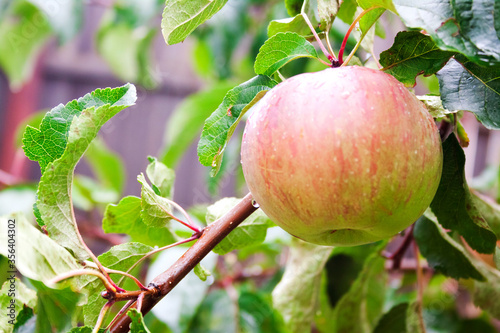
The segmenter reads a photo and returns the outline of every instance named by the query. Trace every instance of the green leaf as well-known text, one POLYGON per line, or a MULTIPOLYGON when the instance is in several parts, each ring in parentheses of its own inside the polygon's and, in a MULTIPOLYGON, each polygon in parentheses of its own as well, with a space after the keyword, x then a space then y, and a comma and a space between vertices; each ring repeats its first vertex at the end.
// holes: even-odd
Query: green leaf
POLYGON ((173 198, 173 189, 175 177, 175 172, 164 164, 153 157, 149 157, 150 164, 147 166, 146 173, 155 191, 159 195, 166 198, 173 198))
POLYGON ((165 227, 172 218, 172 208, 169 200, 160 196, 150 187, 145 178, 142 172, 137 178, 142 185, 141 196, 141 205, 142 209, 141 213, 141 217, 144 223, 149 226, 156 227, 165 227))
POLYGON ((40 11, 33 5, 25 1, 16 1, 7 12, 9 15, 0 21, 0 66, 8 78, 11 90, 19 90, 24 84, 30 80, 33 74, 37 60, 50 34, 50 27, 40 11))
POLYGON ((162 32, 165 42, 169 45, 175 44, 181 42, 201 24, 210 18, 222 8, 226 4, 227 0, 191 0, 187 1, 183 0, 166 0, 165 7, 163 11, 161 25, 162 32))
POLYGON ((153 89, 158 85, 157 81, 153 76, 153 70, 150 64, 152 43, 156 34, 157 30, 153 28, 147 28, 143 26, 137 27, 131 26, 125 22, 115 22, 115 20, 107 20, 100 28, 96 36, 96 43, 98 52, 106 61, 115 75, 124 81, 133 82, 139 84, 147 89, 153 89))
POLYGON ((262 333, 286 333, 285 326, 282 317, 276 310, 272 308, 271 302, 271 298, 268 294, 252 291, 244 291, 246 290, 240 292, 238 299, 239 315, 239 320, 240 326, 243 332, 262 333))
POLYGON ((473 300, 474 304, 487 312, 495 318, 500 318, 500 303, 497 301, 500 296, 500 271, 487 265, 487 264, 469 254, 469 258, 474 261, 476 268, 486 277, 486 281, 474 281, 473 300))
POLYGON ((385 247, 386 242, 381 242, 376 249, 366 260, 363 269, 354 282, 349 290, 341 299, 336 306, 332 316, 333 332, 347 332, 354 333, 371 332, 375 326, 378 319, 382 312, 384 302, 387 277, 387 273, 384 267, 385 260, 380 254, 381 249, 385 247))
POLYGON ((130 333, 150 333, 149 329, 145 326, 144 320, 143 316, 141 312, 134 308, 131 308, 127 313, 127 314, 131 319, 130 329, 130 333))
POLYGON ((372 333, 397 333, 406 332, 406 317, 409 307, 409 303, 402 303, 397 305, 392 308, 386 313, 381 317, 372 333))
POLYGON ((306 57, 309 58, 318 58, 317 52, 312 44, 308 42, 305 38, 295 33, 278 33, 267 40, 260 49, 254 64, 255 73, 270 76, 286 64, 294 59, 306 57))
POLYGON ((430 219, 423 215, 416 223, 414 229, 414 236, 417 243, 422 254, 427 260, 430 266, 445 275, 456 279, 463 278, 471 278, 482 281, 486 279, 473 265, 467 255, 465 249, 448 235, 444 230, 437 222, 430 219))
POLYGON ((498 22, 499 7, 495 5, 495 1, 465 1, 431 0, 414 1, 410 0, 392 0, 400 16, 407 27, 423 29, 427 32, 441 49, 461 53, 474 62, 486 65, 500 64, 500 41, 495 30, 495 21, 498 22))
POLYGON ((216 289, 207 295, 201 304, 198 312, 186 331, 190 333, 211 333, 234 332, 238 332, 238 323, 235 321, 238 320, 238 314, 232 300, 225 289, 216 289))
POLYGON ((194 269, 194 272, 199 279, 203 281, 206 281, 208 277, 212 275, 210 271, 209 271, 200 264, 197 264, 194 269))
POLYGON ((444 108, 440 97, 439 96, 427 95, 422 95, 418 96, 415 96, 422 102, 423 102, 432 117, 437 118, 442 118, 449 114, 453 114, 459 112, 459 110, 449 110, 444 108))
POLYGON ((291 333, 309 332, 316 312, 316 305, 319 291, 321 276, 324 266, 332 250, 331 247, 318 246, 313 244, 307 243, 294 238, 292 244, 283 277, 272 293, 274 306, 282 315, 288 329, 291 333))
POLYGON ((303 5, 304 0, 285 0, 285 6, 289 15, 290 16, 294 16, 300 13, 303 5))
POLYGON ((68 330, 73 326, 72 323, 78 320, 79 311, 77 305, 80 301, 80 295, 72 291, 68 288, 62 289, 52 289, 37 281, 30 281, 37 290, 37 305, 36 332, 64 332, 68 330))
POLYGON ((220 168, 220 165, 225 148, 236 127, 247 110, 261 98, 262 98, 264 93, 274 87, 277 83, 267 76, 259 75, 240 85, 230 90, 225 96, 223 101, 219 106, 206 121, 198 145, 198 156, 201 164, 212 167, 211 175, 215 176, 220 168))
POLYGON ((80 30, 82 26, 84 9, 83 2, 76 0, 68 0, 64 1, 52 0, 28 0, 38 7, 49 23, 52 29, 57 35, 61 43, 65 43, 72 39, 80 30))
POLYGON ((481 215, 486 221, 499 240, 500 238, 500 205, 495 202, 489 198, 483 195, 476 191, 471 190, 471 200, 473 204, 477 209, 481 215))
MULTIPOLYGON (((140 259, 146 254, 152 250, 152 247, 139 243, 125 243, 112 247, 109 251, 98 256, 98 259, 103 266, 113 270, 123 271, 126 272, 140 259)), ((87 276, 81 277, 80 286, 89 296, 88 302, 84 306, 83 310, 84 318, 84 323, 91 326, 95 324, 100 311, 106 300, 101 297, 100 293, 104 288, 100 280, 96 276, 87 276)), ((112 279, 117 275, 111 274, 112 279)), ((123 276, 120 275, 117 277, 121 278, 123 276)))
POLYGON ((462 56, 456 56, 455 60, 451 60, 442 70, 437 73, 439 81, 441 96, 445 108, 452 110, 465 110, 473 112, 482 124, 490 129, 500 129, 500 110, 497 105, 500 105, 500 66, 492 67, 482 67, 468 61, 462 56))
POLYGON ((328 26, 330 26, 333 22, 337 14, 339 7, 339 1, 337 0, 317 0, 317 4, 318 16, 319 16, 320 22, 324 23, 328 26))
POLYGON ((430 206, 433 212, 436 216, 439 222, 444 228, 458 231, 472 248, 481 253, 491 253, 495 250, 496 237, 484 219, 478 212, 471 199, 471 195, 467 185, 464 172, 465 160, 465 155, 454 134, 449 136, 443 144, 443 170, 439 186, 435 196, 430 206))
POLYGON ((101 138, 98 137, 92 141, 85 153, 84 157, 90 166, 94 174, 98 180, 104 187, 111 188, 119 194, 122 192, 125 184, 125 172, 122 159, 114 152, 109 149, 101 138))
POLYGON ((16 277, 12 279, 9 275, 9 279, 4 282, 0 291, 0 306, 4 314, 0 318, 0 332, 9 333, 13 332, 15 323, 19 325, 19 320, 18 316, 25 306, 35 310, 37 300, 37 292, 29 288, 16 277))
POLYGON ((268 26, 268 38, 280 33, 292 32, 304 37, 309 40, 312 40, 314 37, 304 18, 301 13, 295 16, 290 18, 275 20, 271 21, 268 26))
POLYGON ((353 22, 357 7, 357 1, 355 0, 343 0, 340 5, 337 15, 337 17, 341 19, 344 23, 349 24, 353 22))
POLYGON ((387 50, 381 53, 380 58, 380 62, 385 72, 392 75, 407 86, 412 88, 416 83, 415 78, 419 75, 429 76, 440 70, 455 52, 444 51, 440 50, 431 38, 417 31, 401 31, 396 36, 393 45, 387 50))
POLYGON ((103 230, 107 233, 121 233, 128 234, 134 242, 139 242, 148 245, 161 247, 173 243, 177 240, 174 234, 170 229, 163 227, 154 227, 146 225, 141 218, 141 198, 129 196, 122 199, 117 205, 109 204, 105 210, 102 224, 103 230))
POLYGON ((161 161, 168 166, 174 168, 178 163, 185 152, 199 134, 205 121, 210 115, 221 103, 224 97, 227 93, 234 85, 226 82, 219 82, 204 90, 192 94, 176 107, 167 124, 165 132, 164 145, 161 155, 161 161))
MULTIPOLYGON (((218 254, 222 255, 230 252, 234 250, 243 248, 248 246, 260 244, 264 241, 268 228, 272 223, 266 215, 262 211, 258 210, 248 217, 216 246, 212 251, 218 254)), ((223 198, 207 208, 206 219, 207 223, 212 223, 221 217, 237 204, 241 200, 236 198, 223 198)))
POLYGON ((361 8, 366 9, 374 7, 381 7, 388 10, 392 11, 393 13, 397 13, 396 8, 394 5, 393 0, 357 0, 358 4, 361 8))
POLYGON ((69 249, 80 259, 86 259, 88 255, 79 238, 71 200, 71 191, 74 169, 90 143, 96 136, 99 129, 115 114, 134 103, 136 99, 136 91, 133 85, 128 84, 122 87, 113 89, 109 88, 97 90, 65 105, 60 105, 52 109, 43 119, 39 129, 27 127, 23 140, 25 153, 31 159, 39 162, 42 172, 37 194, 38 198, 36 205, 38 212, 38 222, 45 225, 51 238, 63 246, 69 249))
MULTIPOLYGON (((25 277, 40 281, 47 281, 59 275, 81 267, 69 252, 47 236, 35 228, 23 215, 18 214, 14 214, 8 217, 0 217, 0 244, 8 244, 8 230, 16 230, 15 234, 16 245, 15 249, 16 253, 16 269, 25 277), (15 226, 15 228, 8 229, 8 226, 15 226)), ((8 257, 8 246, 0 246, 0 252, 3 256, 8 257)))

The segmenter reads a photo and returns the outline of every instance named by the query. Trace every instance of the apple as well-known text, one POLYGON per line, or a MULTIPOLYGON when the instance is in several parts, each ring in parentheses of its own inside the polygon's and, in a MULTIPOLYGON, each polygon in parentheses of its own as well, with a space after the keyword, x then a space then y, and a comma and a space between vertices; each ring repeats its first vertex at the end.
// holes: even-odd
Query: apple
POLYGON ((302 74, 289 78, 272 89, 254 106, 245 126, 241 151, 242 168, 248 188, 261 209, 278 225, 291 234, 303 240, 320 245, 352 246, 373 242, 390 237, 405 229, 421 216, 431 202, 438 188, 442 170, 442 150, 440 137, 433 119, 424 105, 395 78, 380 71, 363 67, 349 66, 302 74))

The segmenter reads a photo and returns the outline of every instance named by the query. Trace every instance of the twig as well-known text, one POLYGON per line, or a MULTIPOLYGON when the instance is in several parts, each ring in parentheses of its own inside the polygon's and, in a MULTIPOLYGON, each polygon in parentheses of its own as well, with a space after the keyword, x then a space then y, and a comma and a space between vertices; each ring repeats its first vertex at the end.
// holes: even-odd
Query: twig
MULTIPOLYGON (((252 198, 251 194, 247 194, 233 209, 220 218, 203 229, 201 236, 197 242, 190 248, 186 252, 186 253, 164 272, 151 281, 150 286, 152 286, 158 291, 155 293, 145 293, 142 302, 141 311, 144 316, 147 313, 166 295, 203 259, 206 255, 234 229, 257 209, 252 204, 252 198)), ((124 312, 115 317, 112 324, 108 328, 110 333, 128 333, 131 320, 124 312)), ((129 307, 137 307, 136 302, 129 307)))

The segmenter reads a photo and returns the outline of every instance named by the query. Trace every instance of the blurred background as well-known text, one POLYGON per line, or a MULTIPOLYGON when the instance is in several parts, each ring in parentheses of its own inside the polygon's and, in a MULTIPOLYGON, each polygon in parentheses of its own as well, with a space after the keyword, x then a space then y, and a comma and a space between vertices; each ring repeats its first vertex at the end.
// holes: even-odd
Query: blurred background
MULTIPOLYGON (((176 171, 174 200, 185 208, 214 202, 220 197, 245 195, 246 190, 241 172, 239 152, 241 124, 226 150, 221 171, 215 179, 209 176, 209 169, 198 162, 196 147, 204 121, 217 107, 228 90, 254 76, 253 63, 260 47, 267 38, 267 26, 270 21, 289 17, 282 0, 229 0, 226 6, 182 43, 175 45, 166 45, 161 34, 161 16, 164 0, 10 0, 0 0, 0 216, 20 209, 31 215, 40 170, 38 164, 27 159, 23 153, 21 138, 27 124, 37 127, 46 112, 60 103, 65 104, 98 88, 115 87, 131 82, 137 86, 138 98, 136 105, 121 112, 107 123, 99 133, 99 137, 78 166, 73 189, 73 201, 79 212, 79 226, 90 246, 100 253, 111 245, 121 243, 124 239, 104 234, 100 226, 103 211, 107 203, 116 203, 126 195, 139 196, 141 188, 136 176, 145 171, 150 154, 176 171), (106 174, 117 178, 113 185, 107 181, 106 174)), ((486 130, 471 114, 465 113, 460 120, 471 143, 465 150, 467 156, 466 173, 470 186, 488 194, 499 203, 500 133, 486 130)), ((398 18, 385 13, 382 22, 377 27, 373 49, 361 50, 357 55, 366 66, 377 66, 373 59, 392 45, 394 35, 404 28, 398 18)), ((306 71, 316 71, 325 68, 308 59, 299 59, 285 66, 282 71, 285 77, 306 71)), ((416 94, 439 93, 438 80, 434 77, 420 78, 415 90, 416 94)), ((337 51, 348 27, 341 19, 336 19, 330 37, 333 49, 337 51)), ((350 38, 347 52, 355 43, 355 38, 350 38)), ((281 258, 281 247, 272 254, 281 258)), ((477 314, 475 309, 464 309, 468 313, 477 314)), ((229 254, 225 260, 237 260, 229 254)))

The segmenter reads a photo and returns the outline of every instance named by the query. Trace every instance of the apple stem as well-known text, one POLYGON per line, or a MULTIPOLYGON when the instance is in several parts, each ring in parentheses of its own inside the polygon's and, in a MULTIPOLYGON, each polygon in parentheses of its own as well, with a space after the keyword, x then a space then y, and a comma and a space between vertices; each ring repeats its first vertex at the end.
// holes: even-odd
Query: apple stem
POLYGON ((320 61, 321 61, 331 67, 334 62, 336 62, 335 56, 327 51, 320 38, 316 32, 306 13, 304 12, 301 13, 306 23, 309 27, 311 31, 319 45, 320 48, 324 54, 330 62, 330 64, 329 64, 325 62, 320 59, 320 61))
POLYGON ((369 8, 362 11, 356 18, 350 26, 348 30, 345 35, 339 51, 338 60, 341 66, 343 66, 347 64, 350 60, 359 47, 364 37, 364 35, 363 34, 353 50, 351 52, 346 60, 344 65, 343 56, 347 41, 352 31, 360 20, 365 15, 372 10, 379 8, 382 8, 379 6, 375 6, 370 8, 369 8))

